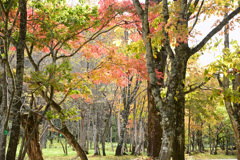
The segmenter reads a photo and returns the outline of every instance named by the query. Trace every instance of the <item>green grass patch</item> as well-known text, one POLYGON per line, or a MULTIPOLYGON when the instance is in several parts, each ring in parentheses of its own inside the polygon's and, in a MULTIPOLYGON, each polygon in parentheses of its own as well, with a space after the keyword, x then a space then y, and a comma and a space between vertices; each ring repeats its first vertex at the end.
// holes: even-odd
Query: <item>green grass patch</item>
MULTIPOLYGON (((236 150, 234 151, 234 155, 225 155, 225 151, 223 151, 220 149, 218 149, 218 154, 216 155, 211 155, 209 151, 207 151, 203 153, 195 153, 189 156, 188 154, 186 157, 186 159, 189 160, 206 159, 237 159, 236 150)), ((230 154, 233 152, 229 151, 230 154)))
MULTIPOLYGON (((44 160, 80 160, 80 159, 70 145, 68 145, 68 155, 65 155, 62 148, 61 144, 55 140, 53 142, 50 149, 50 143, 48 140, 47 147, 47 148, 42 150, 43 154, 44 160)), ((117 142, 113 144, 114 149, 112 152, 111 143, 106 142, 106 151, 105 151, 107 156, 97 156, 93 155, 94 151, 95 150, 91 149, 90 148, 88 156, 89 160, 150 160, 150 158, 145 155, 139 156, 134 156, 130 155, 130 152, 127 152, 128 155, 118 156, 114 156, 115 154, 115 150, 117 146, 117 142)), ((186 160, 190 160, 207 159, 237 159, 236 151, 234 151, 235 155, 225 155, 225 151, 222 151, 220 148, 217 155, 212 155, 207 151, 203 153, 193 153, 190 155, 186 155, 186 160)), ((63 138, 62 141, 65 147, 65 141, 63 138)), ((100 146, 100 151, 102 155, 101 145, 100 146)), ((128 145, 128 148, 130 148, 130 145, 128 145)), ((230 150, 229 153, 233 153, 230 150)), ((26 156, 26 160, 27 160, 27 154, 26 156)))

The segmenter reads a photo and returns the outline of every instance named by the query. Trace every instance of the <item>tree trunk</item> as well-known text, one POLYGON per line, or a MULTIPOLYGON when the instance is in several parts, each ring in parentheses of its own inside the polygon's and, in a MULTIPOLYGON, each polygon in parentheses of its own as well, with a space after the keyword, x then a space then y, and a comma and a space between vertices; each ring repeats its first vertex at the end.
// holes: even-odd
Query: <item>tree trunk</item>
POLYGON ((124 111, 123 110, 122 116, 124 120, 123 119, 122 125, 120 124, 118 125, 121 125, 120 130, 120 134, 117 147, 115 152, 115 156, 119 156, 122 155, 122 149, 124 140, 124 136, 127 123, 128 119, 128 116, 126 112, 124 111))
POLYGON ((84 151, 87 151, 86 146, 86 136, 85 132, 86 134, 85 123, 85 116, 83 115, 81 115, 81 120, 79 121, 81 121, 80 125, 81 125, 80 129, 81 127, 80 136, 80 144, 84 151))
POLYGON ((155 103, 152 95, 151 88, 149 82, 148 83, 148 156, 154 157, 158 157, 161 146, 162 140, 162 128, 160 124, 161 120, 160 112, 155 103))
POLYGON ((189 107, 188 123, 188 141, 187 154, 189 154, 190 156, 191 152, 191 143, 190 145, 191 141, 191 124, 190 126, 191 118, 191 112, 189 111, 191 111, 189 107))
POLYGON ((44 121, 44 123, 42 131, 40 138, 41 149, 42 148, 46 148, 47 146, 46 147, 47 142, 48 128, 48 122, 46 121, 44 121))
POLYGON ((65 147, 62 142, 60 135, 58 139, 62 147, 64 153, 66 156, 66 152, 65 147))
MULTIPOLYGON (((114 151, 112 139, 113 139, 112 134, 113 133, 112 129, 113 129, 112 125, 110 125, 110 129, 111 127, 110 132, 110 137, 111 147, 112 151, 114 151)), ((112 122, 113 114, 111 114, 111 120, 110 124, 114 123, 112 122)))
POLYGON ((20 130, 20 121, 21 123, 20 111, 22 104, 22 99, 21 101, 22 93, 23 82, 24 68, 24 53, 26 36, 27 28, 27 1, 25 0, 19 0, 20 20, 20 25, 18 43, 16 47, 17 55, 17 63, 15 80, 16 84, 16 93, 14 97, 13 107, 12 108, 12 112, 14 113, 10 137, 8 148, 7 155, 7 159, 15 160, 17 148, 19 142, 20 130))
MULTIPOLYGON (((224 95, 225 106, 229 116, 232 126, 234 132, 235 142, 237 150, 237 158, 240 159, 240 121, 240 103, 235 103, 230 100, 224 95)), ((238 88, 240 85, 240 75, 239 73, 235 73, 235 79, 232 80, 232 90, 234 90, 238 92, 240 92, 240 89, 238 88)), ((229 28, 227 27, 230 25, 226 25, 225 29, 224 30, 224 46, 225 48, 229 48, 229 31, 228 33, 229 28)), ((224 76, 222 85, 220 84, 224 91, 230 88, 230 82, 229 78, 224 76)), ((227 16, 227 15, 228 14, 224 15, 227 16)))
POLYGON ((90 112, 88 116, 88 120, 87 131, 86 130, 87 134, 87 145, 86 149, 87 155, 89 152, 89 148, 90 144, 89 146, 90 138, 90 136, 92 132, 91 132, 90 128, 91 130, 91 110, 90 108, 90 112))
MULTIPOLYGON (((31 138, 30 142, 27 147, 27 151, 28 157, 30 160, 43 160, 41 148, 39 141, 39 127, 37 127, 37 128, 34 132, 33 136, 31 138)), ((25 116, 21 117, 23 118, 22 123, 24 130, 26 127, 25 133, 25 137, 27 140, 31 137, 30 136, 34 129, 34 127, 38 118, 37 117, 37 116, 32 115, 29 117, 28 118, 26 114, 25 116), (27 124, 27 128, 26 126, 27 124)))
POLYGON ((207 141, 209 141, 210 153, 211 155, 212 149, 212 136, 211 138, 212 134, 210 133, 212 133, 210 124, 208 125, 209 131, 209 135, 208 136, 209 140, 207 141))
POLYGON ((193 131, 192 134, 192 152, 196 151, 195 150, 195 131, 193 131))
MULTIPOLYGON (((182 98, 178 98, 178 102, 176 106, 176 120, 175 133, 173 145, 173 160, 185 160, 185 128, 184 123, 185 107, 185 100, 184 96, 178 96, 182 98)), ((185 76, 185 73, 184 74, 185 76)))
POLYGON ((87 155, 86 157, 85 151, 81 148, 79 144, 75 138, 69 130, 66 125, 65 122, 62 122, 62 127, 59 131, 57 128, 53 127, 53 129, 57 132, 61 134, 66 138, 68 142, 74 149, 77 153, 77 154, 81 159, 82 160, 88 160, 87 155))
MULTIPOLYGON (((7 70, 6 65, 7 64, 3 63, 3 70, 1 86, 1 91, 0 89, 1 95, 0 118, 0 158, 1 160, 5 160, 5 156, 7 139, 7 129, 5 125, 8 111, 8 91, 7 74, 7 70)), ((2 51, 1 53, 3 53, 2 51)), ((2 47, 1 48, 2 50, 2 47)))
POLYGON ((65 138, 65 152, 66 150, 65 154, 68 155, 68 146, 67 148, 68 144, 68 142, 65 138))
MULTIPOLYGON (((234 141, 232 137, 231 140, 231 147, 232 155, 234 155, 233 147, 234 147, 233 143, 234 141)), ((240 152, 237 150, 239 152, 237 154, 240 152)))
MULTIPOLYGON (((144 126, 143 122, 144 124, 144 119, 143 119, 139 121, 140 125, 139 129, 140 137, 138 145, 135 152, 135 156, 136 154, 140 155, 141 153, 141 148, 145 147, 144 146, 143 142, 144 140, 144 126)), ((143 152, 143 149, 142 150, 143 152)))
POLYGON ((49 136, 49 142, 50 140, 49 148, 52 148, 54 136, 53 138, 53 133, 54 132, 50 131, 49 136))
MULTIPOLYGON (((217 149, 219 142, 219 133, 217 133, 216 138, 216 142, 214 151, 214 155, 217 155, 217 149)), ((217 130, 217 132, 218 132, 218 131, 217 130)))
POLYGON ((103 140, 101 141, 102 145, 102 148, 103 156, 106 156, 105 149, 105 141, 103 140))
MULTIPOLYGON (((94 113, 93 117, 94 119, 93 124, 94 122, 93 127, 93 135, 94 149, 94 155, 99 155, 98 144, 98 130, 97 132, 98 126, 97 127, 98 122, 97 124, 98 115, 97 110, 96 112, 95 108, 94 109, 94 110, 93 114, 94 113)), ((94 106, 92 107, 95 107, 96 106, 94 106)))
POLYGON ((199 150, 202 154, 204 151, 203 138, 203 122, 201 122, 201 126, 200 135, 200 150, 199 150))
POLYGON ((229 138, 230 140, 229 133, 229 129, 227 129, 226 134, 226 155, 229 155, 229 138))
POLYGON ((136 122, 137 124, 136 119, 136 108, 137 104, 135 103, 137 103, 135 99, 133 113, 133 129, 132 127, 133 132, 132 141, 133 141, 131 155, 135 155, 136 143, 137 132, 136 134, 137 131, 137 126, 136 122))

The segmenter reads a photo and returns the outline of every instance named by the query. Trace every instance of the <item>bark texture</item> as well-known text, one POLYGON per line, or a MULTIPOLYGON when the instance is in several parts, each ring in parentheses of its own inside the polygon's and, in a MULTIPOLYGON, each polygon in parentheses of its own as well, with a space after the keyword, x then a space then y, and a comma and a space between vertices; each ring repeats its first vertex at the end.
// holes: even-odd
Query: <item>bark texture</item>
POLYGON ((47 141, 48 129, 48 122, 46 121, 44 121, 44 126, 43 124, 42 132, 40 138, 41 149, 42 148, 47 148, 46 143, 47 145, 47 141))
POLYGON ((24 53, 26 36, 27 26, 27 1, 25 0, 19 0, 20 19, 20 23, 19 36, 16 48, 17 54, 17 59, 16 78, 15 77, 16 85, 16 92, 13 104, 12 110, 14 114, 13 118, 11 131, 10 136, 9 145, 7 153, 7 159, 15 159, 16 155, 16 152, 19 141, 20 132, 20 128, 21 118, 20 111, 22 104, 22 99, 21 101, 22 93, 23 82, 24 68, 24 53))
MULTIPOLYGON (((161 29, 164 36, 162 46, 165 48, 171 64, 170 71, 168 77, 168 83, 166 83, 167 91, 166 96, 162 97, 160 93, 160 89, 156 75, 154 63, 153 53, 153 49, 151 43, 148 14, 149 0, 146 0, 144 10, 138 0, 133 0, 133 3, 139 17, 140 17, 142 24, 142 37, 146 48, 147 70, 149 75, 152 93, 157 106, 160 108, 162 119, 161 123, 163 128, 163 139, 161 149, 159 156, 159 160, 170 160, 173 147, 174 149, 173 160, 184 160, 184 117, 185 99, 184 95, 189 92, 184 92, 184 86, 187 62, 189 58, 201 49, 209 40, 213 36, 218 32, 236 15, 240 12, 240 7, 236 8, 232 13, 227 16, 214 28, 207 35, 196 47, 192 48, 189 47, 187 41, 186 43, 178 39, 175 41, 179 44, 173 49, 170 44, 168 32, 165 31, 165 26, 161 29)), ((171 12, 175 12, 179 15, 179 19, 176 22, 176 29, 179 34, 185 32, 182 36, 183 39, 188 39, 188 22, 191 14, 193 14, 189 10, 189 5, 187 0, 180 1, 175 1, 172 3, 179 3, 179 11, 175 11, 171 10, 171 12)), ((162 0, 162 6, 163 23, 168 24, 170 15, 168 10, 169 4, 167 0, 162 0)), ((192 4, 197 6, 197 0, 192 4)), ((194 25, 192 28, 196 27, 194 25)))
POLYGON ((68 128, 64 122, 62 122, 62 128, 60 129, 58 129, 52 124, 53 129, 57 132, 61 134, 66 138, 68 142, 74 149, 77 153, 77 154, 81 159, 82 160, 88 160, 88 159, 84 150, 82 149, 72 133, 70 132, 68 128))
POLYGON ((31 138, 30 142, 27 147, 27 151, 28 157, 30 160, 43 160, 41 148, 39 140, 40 140, 39 133, 39 127, 34 131, 34 127, 38 118, 37 117, 37 116, 32 115, 29 117, 28 118, 26 114, 23 118, 22 123, 23 128, 27 129, 23 132, 25 132, 25 138, 28 139, 31 135, 33 131, 34 133, 32 137, 31 138))
MULTIPOLYGON (((6 65, 7 64, 3 63, 3 72, 1 80, 2 81, 1 84, 1 98, 0 115, 0 148, 0 159, 5 159, 5 153, 6 149, 7 135, 6 136, 4 131, 8 128, 4 128, 6 127, 5 124, 7 116, 8 102, 8 91, 7 74, 7 70, 6 65)), ((1 53, 3 53, 2 51, 1 53)))
POLYGON ((159 156, 159 152, 161 147, 162 137, 162 128, 160 124, 161 120, 160 111, 156 106, 154 99, 151 92, 150 84, 148 82, 148 156, 154 157, 158 157, 159 156))

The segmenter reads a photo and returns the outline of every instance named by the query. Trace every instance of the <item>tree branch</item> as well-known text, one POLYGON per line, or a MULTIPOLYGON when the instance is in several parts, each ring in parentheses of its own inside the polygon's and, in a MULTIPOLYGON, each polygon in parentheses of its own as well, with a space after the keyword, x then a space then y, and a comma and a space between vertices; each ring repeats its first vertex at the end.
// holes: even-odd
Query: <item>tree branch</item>
MULTIPOLYGON (((199 88, 207 83, 208 82, 203 82, 201 83, 197 86, 193 88, 191 88, 191 85, 189 90, 184 92, 184 94, 187 94, 192 92, 199 88)), ((210 78, 209 77, 209 79, 210 79, 210 78)))
MULTIPOLYGON (((199 2, 199 0, 195 0, 193 6, 194 4, 194 11, 197 6, 199 2)), ((193 0, 190 0, 189 4, 188 2, 187 11, 188 11, 191 5, 192 1, 193 0)), ((188 15, 188 20, 189 18, 192 14, 192 12, 189 12, 188 15)))
POLYGON ((192 50, 191 48, 190 55, 190 56, 194 54, 200 50, 211 38, 225 26, 232 18, 240 12, 240 7, 239 7, 235 10, 220 22, 220 24, 213 29, 213 30, 209 32, 207 36, 195 47, 192 50))
POLYGON ((197 23, 200 13, 201 10, 203 6, 204 2, 204 0, 203 0, 197 13, 195 21, 190 31, 189 30, 189 35, 191 33, 197 23))
POLYGON ((144 21, 144 11, 139 1, 140 0, 133 0, 133 4, 142 22, 144 21))
POLYGON ((217 74, 216 77, 219 83, 220 87, 223 87, 223 83, 220 78, 220 74, 217 74))
MULTIPOLYGON (((165 30, 165 27, 163 27, 163 32, 165 37, 164 41, 164 45, 168 54, 169 54, 169 56, 172 60, 174 57, 174 53, 170 45, 169 39, 169 35, 168 34, 165 30)), ((165 26, 168 22, 169 16, 168 6, 168 2, 167 0, 163 0, 163 10, 164 18, 165 26)))

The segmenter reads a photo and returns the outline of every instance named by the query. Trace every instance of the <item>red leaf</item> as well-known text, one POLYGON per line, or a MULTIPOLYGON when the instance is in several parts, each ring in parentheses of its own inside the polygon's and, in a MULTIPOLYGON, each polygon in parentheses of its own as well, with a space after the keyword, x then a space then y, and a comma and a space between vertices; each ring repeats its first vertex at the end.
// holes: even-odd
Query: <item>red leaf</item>
POLYGON ((16 50, 15 46, 14 46, 10 47, 11 52, 12 51, 15 51, 16 50))

